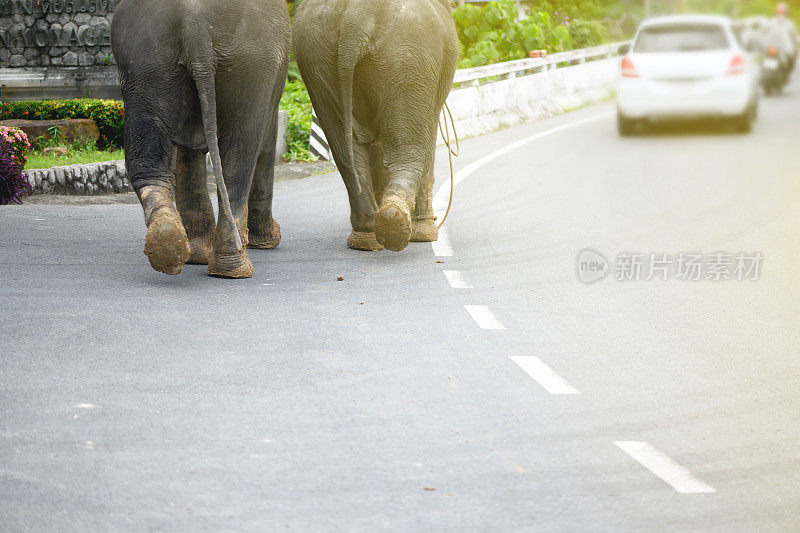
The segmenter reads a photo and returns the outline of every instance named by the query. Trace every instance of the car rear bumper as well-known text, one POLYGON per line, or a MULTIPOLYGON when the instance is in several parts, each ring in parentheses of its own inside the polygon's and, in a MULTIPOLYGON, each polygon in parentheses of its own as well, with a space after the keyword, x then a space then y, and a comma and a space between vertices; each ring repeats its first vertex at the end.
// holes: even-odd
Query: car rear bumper
POLYGON ((729 117, 743 115, 757 98, 754 84, 749 75, 723 77, 700 81, 660 81, 637 78, 626 78, 621 81, 618 88, 618 108, 626 118, 639 119, 660 119, 710 117, 729 117))

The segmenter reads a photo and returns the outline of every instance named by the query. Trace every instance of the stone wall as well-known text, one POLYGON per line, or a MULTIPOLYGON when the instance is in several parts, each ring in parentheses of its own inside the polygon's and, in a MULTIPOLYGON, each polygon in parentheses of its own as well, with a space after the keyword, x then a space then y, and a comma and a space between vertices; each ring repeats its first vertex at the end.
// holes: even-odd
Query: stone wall
POLYGON ((7 68, 65 66, 113 66, 114 62, 111 49, 111 37, 110 26, 117 0, 0 0, 0 66, 7 68))
POLYGON ((29 183, 34 189, 34 194, 58 194, 91 195, 131 191, 124 160, 82 165, 78 164, 47 169, 31 170, 25 171, 29 183))

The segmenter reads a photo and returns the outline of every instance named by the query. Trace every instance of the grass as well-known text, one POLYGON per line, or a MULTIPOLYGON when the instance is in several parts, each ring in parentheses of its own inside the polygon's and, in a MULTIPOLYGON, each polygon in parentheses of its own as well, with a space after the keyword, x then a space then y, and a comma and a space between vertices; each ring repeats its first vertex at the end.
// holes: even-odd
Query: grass
POLYGON ((95 149, 75 150, 71 150, 64 156, 60 156, 53 154, 43 154, 37 151, 27 153, 28 161, 25 169, 40 169, 77 164, 85 164, 115 160, 124 159, 124 151, 120 149, 108 151, 95 149))

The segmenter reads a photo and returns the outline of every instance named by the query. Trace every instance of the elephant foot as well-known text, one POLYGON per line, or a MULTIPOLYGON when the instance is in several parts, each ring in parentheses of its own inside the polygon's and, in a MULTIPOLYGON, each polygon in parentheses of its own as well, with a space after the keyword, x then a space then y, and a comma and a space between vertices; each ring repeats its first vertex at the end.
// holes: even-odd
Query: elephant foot
POLYGON ((150 220, 146 237, 144 251, 153 269, 171 275, 176 275, 180 273, 184 265, 190 257, 191 253, 189 241, 184 228, 179 217, 175 214, 163 209, 154 214, 150 220))
POLYGON ((192 237, 189 240, 191 252, 186 264, 208 265, 213 256, 213 250, 211 242, 211 234, 208 235, 192 237))
POLYGON ((438 228, 435 223, 435 219, 427 219, 413 220, 412 225, 411 242, 435 242, 438 238, 438 228))
POLYGON ((208 267, 207 274, 213 277, 228 278, 234 279, 249 278, 253 276, 253 266, 247 255, 245 247, 241 252, 234 252, 230 253, 224 252, 214 251, 208 267))
POLYGON ((355 250, 370 251, 379 251, 385 248, 378 242, 374 232, 360 232, 354 230, 348 238, 347 243, 348 247, 355 250))
POLYGON ((281 236, 280 225, 272 218, 266 231, 258 231, 262 229, 261 225, 256 225, 256 227, 251 229, 249 233, 250 241, 249 239, 248 247, 256 249, 273 249, 277 247, 281 240, 281 236))
POLYGON ((379 243, 389 250, 396 251, 400 251, 404 249, 410 241, 411 233, 411 218, 407 204, 402 199, 395 197, 386 198, 375 217, 376 231, 376 237, 379 243))

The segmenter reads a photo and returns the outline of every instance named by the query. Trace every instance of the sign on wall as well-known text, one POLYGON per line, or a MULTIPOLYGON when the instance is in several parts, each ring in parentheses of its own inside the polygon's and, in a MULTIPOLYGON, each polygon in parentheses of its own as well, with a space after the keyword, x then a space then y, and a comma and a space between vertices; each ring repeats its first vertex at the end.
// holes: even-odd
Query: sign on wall
POLYGON ((111 52, 110 25, 118 0, 0 0, 0 67, 100 66, 114 65, 111 52))

